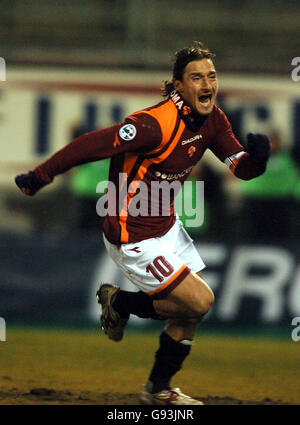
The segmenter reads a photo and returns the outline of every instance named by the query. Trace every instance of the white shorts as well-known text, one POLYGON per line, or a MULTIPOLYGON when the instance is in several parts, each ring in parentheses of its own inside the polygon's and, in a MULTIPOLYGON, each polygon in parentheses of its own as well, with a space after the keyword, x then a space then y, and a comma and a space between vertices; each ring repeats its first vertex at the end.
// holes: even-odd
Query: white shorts
POLYGON ((110 256, 129 280, 141 290, 156 298, 163 298, 183 280, 191 270, 196 273, 206 267, 204 263, 194 246, 193 241, 184 228, 181 221, 177 219, 174 225, 166 234, 161 237, 147 239, 140 242, 117 245, 112 244, 103 236, 106 248, 110 256))

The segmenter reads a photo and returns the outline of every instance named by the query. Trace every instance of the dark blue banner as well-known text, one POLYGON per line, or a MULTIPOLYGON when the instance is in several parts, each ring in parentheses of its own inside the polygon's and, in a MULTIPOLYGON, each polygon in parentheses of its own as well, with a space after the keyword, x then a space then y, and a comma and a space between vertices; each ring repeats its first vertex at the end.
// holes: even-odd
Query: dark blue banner
MULTIPOLYGON (((138 290, 122 274, 107 255, 100 234, 89 236, 73 236, 41 235, 26 236, 6 234, 1 234, 0 241, 1 274, 0 293, 0 316, 7 320, 64 321, 97 321, 100 314, 95 295, 100 283, 104 281, 118 284, 127 290, 138 290)), ((212 309, 204 320, 219 323, 272 323, 277 324, 290 322, 293 317, 300 316, 300 243, 292 243, 284 245, 228 244, 199 241, 195 244, 207 266, 203 274, 205 279, 215 292, 216 299, 212 309)), ((146 322, 133 318, 132 322, 137 324, 146 322)))

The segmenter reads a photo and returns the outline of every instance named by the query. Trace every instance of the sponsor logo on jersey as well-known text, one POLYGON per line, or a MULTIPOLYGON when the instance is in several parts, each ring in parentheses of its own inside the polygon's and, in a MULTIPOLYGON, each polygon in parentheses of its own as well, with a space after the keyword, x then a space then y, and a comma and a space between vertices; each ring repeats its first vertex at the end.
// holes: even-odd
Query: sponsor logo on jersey
POLYGON ((196 135, 193 137, 189 139, 185 140, 181 142, 181 145, 185 145, 186 144, 191 143, 197 140, 202 139, 202 135, 200 134, 201 135, 196 135))
POLYGON ((190 167, 184 170, 180 173, 172 174, 163 173, 159 171, 155 171, 155 176, 163 180, 176 180, 182 177, 191 172, 193 166, 190 167))
POLYGON ((120 128, 119 133, 120 138, 126 141, 129 141, 133 139, 136 135, 136 129, 134 125, 130 124, 126 124, 120 128))

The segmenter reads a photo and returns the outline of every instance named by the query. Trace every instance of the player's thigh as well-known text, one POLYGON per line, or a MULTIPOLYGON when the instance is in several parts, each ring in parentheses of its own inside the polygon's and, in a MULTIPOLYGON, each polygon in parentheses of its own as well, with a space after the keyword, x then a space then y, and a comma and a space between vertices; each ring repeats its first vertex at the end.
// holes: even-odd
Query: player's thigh
POLYGON ((206 314, 214 301, 214 296, 213 292, 209 286, 200 275, 191 271, 182 281, 182 282, 168 294, 167 299, 173 302, 183 304, 187 309, 196 314, 206 314))

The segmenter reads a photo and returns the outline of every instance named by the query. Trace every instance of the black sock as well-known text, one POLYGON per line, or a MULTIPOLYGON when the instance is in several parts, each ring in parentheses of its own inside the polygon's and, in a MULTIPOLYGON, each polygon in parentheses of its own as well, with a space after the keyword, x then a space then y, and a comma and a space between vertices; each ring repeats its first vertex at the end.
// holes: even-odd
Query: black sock
POLYGON ((123 317, 128 317, 129 314, 133 314, 141 318, 151 318, 157 320, 163 320, 156 312, 153 305, 153 300, 150 296, 145 293, 141 291, 137 292, 131 292, 120 290, 117 295, 113 303, 114 309, 123 317))
POLYGON ((155 356, 155 361, 147 385, 147 389, 152 393, 156 393, 169 388, 169 384, 172 377, 175 373, 181 369, 184 360, 190 352, 192 340, 189 345, 173 340, 165 331, 160 336, 160 345, 155 356))

